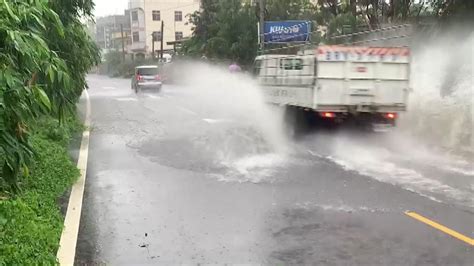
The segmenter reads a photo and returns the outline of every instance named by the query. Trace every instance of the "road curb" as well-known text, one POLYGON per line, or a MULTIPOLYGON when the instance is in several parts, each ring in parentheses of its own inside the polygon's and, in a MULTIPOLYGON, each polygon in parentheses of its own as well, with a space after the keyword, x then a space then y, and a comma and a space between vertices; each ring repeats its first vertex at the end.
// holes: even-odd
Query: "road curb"
POLYGON ((84 94, 86 99, 86 113, 84 125, 85 125, 85 130, 83 131, 77 164, 77 166, 80 171, 80 176, 76 183, 72 186, 66 214, 64 221, 64 226, 60 241, 60 245, 57 254, 57 259, 60 265, 73 265, 74 261, 80 221, 85 184, 87 168, 90 131, 90 122, 91 108, 89 96, 87 90, 84 90, 84 94))

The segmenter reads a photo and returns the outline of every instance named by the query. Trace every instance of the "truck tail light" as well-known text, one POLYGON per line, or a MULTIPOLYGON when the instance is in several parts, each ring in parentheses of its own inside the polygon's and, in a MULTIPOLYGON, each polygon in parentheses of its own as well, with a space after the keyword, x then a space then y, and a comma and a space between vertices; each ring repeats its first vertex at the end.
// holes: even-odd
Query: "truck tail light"
POLYGON ((397 118, 397 114, 395 113, 388 113, 384 114, 384 117, 388 119, 393 120, 397 118))
POLYGON ((156 81, 161 81, 161 79, 160 75, 156 75, 155 78, 156 81))
POLYGON ((143 80, 143 77, 141 75, 137 75, 136 78, 137 81, 139 81, 143 80))
POLYGON ((335 118, 336 116, 336 114, 332 112, 324 112, 320 113, 321 116, 325 118, 335 118))

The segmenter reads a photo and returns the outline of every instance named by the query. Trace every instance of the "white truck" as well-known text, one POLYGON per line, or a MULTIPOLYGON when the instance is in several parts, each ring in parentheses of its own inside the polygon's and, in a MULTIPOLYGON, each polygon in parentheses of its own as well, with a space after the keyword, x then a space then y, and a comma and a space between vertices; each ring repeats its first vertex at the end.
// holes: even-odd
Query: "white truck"
POLYGON ((303 52, 296 55, 266 55, 258 56, 255 61, 255 69, 259 85, 263 90, 265 100, 270 103, 287 106, 287 110, 294 109, 299 112, 304 111, 308 114, 317 116, 321 120, 330 120, 336 122, 341 122, 352 119, 376 128, 389 128, 395 125, 399 112, 406 111, 409 89, 410 67, 410 49, 403 47, 320 46, 316 49, 303 52))

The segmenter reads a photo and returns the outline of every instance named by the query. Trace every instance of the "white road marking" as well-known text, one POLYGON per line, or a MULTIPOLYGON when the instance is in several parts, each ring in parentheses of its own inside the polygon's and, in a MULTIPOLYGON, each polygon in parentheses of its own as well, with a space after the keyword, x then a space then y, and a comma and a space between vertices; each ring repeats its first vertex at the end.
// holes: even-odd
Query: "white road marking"
POLYGON ((311 150, 307 150, 307 152, 311 155, 316 157, 323 158, 323 156, 311 150))
POLYGON ((146 96, 153 99, 162 99, 162 97, 160 96, 150 94, 146 96))
POLYGON ((129 97, 126 97, 122 98, 117 98, 114 100, 121 101, 138 101, 138 99, 136 98, 129 97))
POLYGON ((82 138, 77 165, 77 166, 80 171, 80 177, 71 189, 64 225, 60 241, 60 246, 57 253, 57 258, 60 265, 74 265, 76 247, 79 229, 85 183, 86 177, 88 157, 88 153, 90 132, 90 123, 91 109, 89 95, 86 89, 84 90, 86 101, 86 108, 85 129, 83 133, 82 138))
POLYGON ((210 124, 222 123, 231 122, 230 120, 222 119, 215 119, 206 118, 202 119, 202 120, 210 124))
POLYGON ((201 119, 204 121, 210 124, 217 123, 218 121, 219 120, 211 119, 201 119))
POLYGON ((178 109, 189 114, 193 115, 197 115, 197 113, 193 111, 183 107, 179 106, 177 106, 178 109))

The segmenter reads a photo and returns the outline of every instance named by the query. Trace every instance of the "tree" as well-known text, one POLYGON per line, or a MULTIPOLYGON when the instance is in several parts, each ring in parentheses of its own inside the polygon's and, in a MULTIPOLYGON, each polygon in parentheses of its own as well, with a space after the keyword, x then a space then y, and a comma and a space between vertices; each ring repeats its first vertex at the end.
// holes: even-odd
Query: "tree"
POLYGON ((80 19, 83 18, 88 19, 92 19, 94 5, 92 0, 82 0, 78 1, 62 0, 50 0, 49 3, 51 7, 59 16, 64 28, 64 36, 55 35, 54 31, 50 32, 47 41, 53 51, 62 51, 57 55, 66 63, 66 72, 71 73, 69 81, 71 83, 62 90, 53 89, 48 91, 48 93, 55 104, 55 112, 61 122, 64 116, 64 112, 73 108, 82 91, 87 85, 85 77, 90 68, 100 62, 99 49, 87 33, 86 29, 80 19))
POLYGON ((43 114, 52 114, 61 116, 64 110, 73 108, 82 90, 85 86, 85 75, 91 65, 98 61, 98 49, 85 33, 84 28, 79 20, 79 16, 90 14, 91 1, 41 0, 0 0, 0 72, 0 162, 3 166, 0 181, 3 179, 14 192, 18 190, 17 180, 19 176, 28 174, 28 168, 34 157, 34 152, 29 142, 29 132, 35 118, 43 114), (57 12, 62 12, 60 17, 53 9, 58 7, 57 12))
POLYGON ((236 60, 243 64, 248 64, 253 61, 257 50, 257 20, 253 8, 247 4, 243 4, 237 0, 230 1, 222 0, 204 0, 202 3, 202 11, 193 13, 190 18, 190 22, 194 25, 192 38, 184 44, 183 51, 187 54, 193 56, 199 56, 204 55, 210 58, 236 60))
POLYGON ((315 12, 315 6, 308 0, 267 0, 266 15, 266 20, 306 20, 313 20, 315 12))
POLYGON ((327 43, 332 43, 333 41, 331 37, 343 34, 353 33, 357 31, 362 27, 367 25, 367 18, 363 15, 362 11, 361 1, 345 0, 346 1, 337 0, 318 0, 318 11, 316 15, 316 23, 319 25, 323 25, 327 26, 326 34, 323 38, 323 41, 327 43))
MULTIPOLYGON (((265 20, 308 20, 313 21, 313 36, 312 40, 317 43, 322 42, 331 43, 335 42, 333 36, 347 34, 369 29, 374 30, 379 28, 385 23, 404 23, 420 16, 428 16, 445 19, 449 17, 465 15, 474 12, 474 1, 470 0, 368 0, 318 0, 315 5, 311 0, 266 0, 265 20), (326 26, 327 30, 323 34, 314 32, 320 26, 326 26)), ((187 55, 229 59, 238 58, 243 63, 250 63, 255 55, 257 48, 257 38, 256 27, 260 6, 253 7, 238 0, 202 0, 202 10, 191 15, 189 22, 194 25, 192 38, 184 44, 183 50, 187 55)))
POLYGON ((470 0, 428 0, 433 8, 434 14, 439 16, 443 18, 453 17, 454 16, 458 18, 473 20, 473 16, 472 15, 474 11, 474 1, 470 0))

